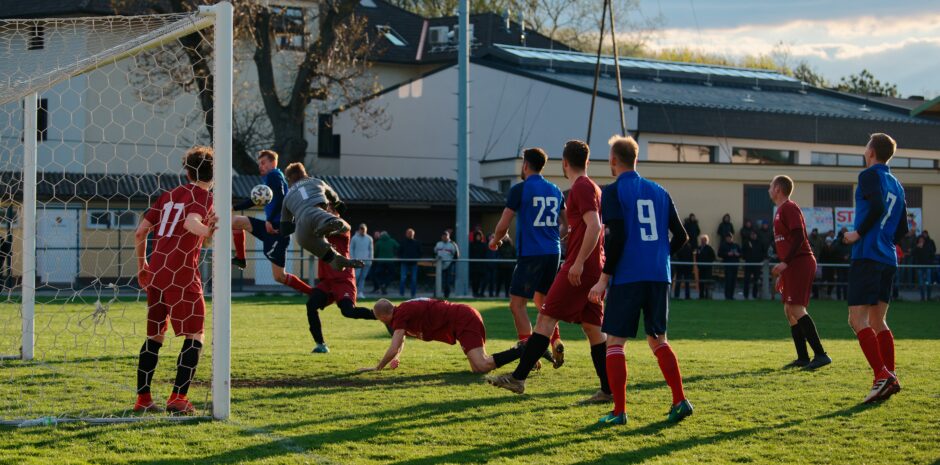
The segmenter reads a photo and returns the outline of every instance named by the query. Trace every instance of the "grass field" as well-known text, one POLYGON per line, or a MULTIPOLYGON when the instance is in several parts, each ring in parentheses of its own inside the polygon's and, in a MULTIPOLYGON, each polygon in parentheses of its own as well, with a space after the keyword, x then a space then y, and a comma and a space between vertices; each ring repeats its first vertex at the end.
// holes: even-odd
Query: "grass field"
MULTIPOLYGON (((935 304, 893 304, 888 318, 897 338, 898 372, 905 390, 882 405, 859 406, 872 377, 847 322, 843 303, 816 302, 811 309, 834 364, 814 374, 780 370, 794 355, 780 304, 765 302, 673 302, 669 335, 682 367, 687 394, 696 407, 695 415, 677 426, 663 423, 671 397, 645 341, 629 342, 628 426, 600 429, 591 426, 606 408, 571 405, 597 388, 586 344, 578 329, 564 324, 561 335, 568 340, 568 362, 561 370, 544 369, 530 378, 527 394, 520 397, 484 384, 480 375, 472 375, 458 346, 408 341, 398 370, 359 375, 354 369, 372 365, 387 347, 388 335, 378 322, 343 319, 334 306, 322 312, 330 355, 312 354, 301 298, 237 299, 233 311, 233 414, 230 421, 158 422, 95 426, 80 424, 0 430, 0 463, 340 463, 444 464, 449 463, 589 464, 594 463, 810 463, 855 464, 894 463, 940 464, 940 308, 935 304)), ((509 347, 515 336, 506 302, 475 302, 487 323, 489 353, 509 347)), ((1 366, 0 403, 24 402, 35 387, 16 387, 12 364, 1 366)), ((137 338, 117 354, 104 376, 121 377, 131 386, 137 338)), ((154 392, 165 398, 178 345, 163 354, 154 392)), ((99 338, 110 343, 83 349, 88 353, 113 347, 116 333, 99 338)), ((142 315, 142 305, 122 314, 123 325, 142 315)), ((125 398, 103 399, 126 408, 134 401, 131 392, 125 398)), ((205 383, 209 372, 205 364, 197 377, 205 383)), ((27 367, 35 380, 44 367, 27 367)))

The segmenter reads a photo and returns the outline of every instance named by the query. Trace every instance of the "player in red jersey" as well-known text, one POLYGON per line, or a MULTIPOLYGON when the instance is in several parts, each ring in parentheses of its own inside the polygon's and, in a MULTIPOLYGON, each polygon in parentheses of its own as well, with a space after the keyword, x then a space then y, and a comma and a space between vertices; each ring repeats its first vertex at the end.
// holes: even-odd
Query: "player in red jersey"
POLYGON ((787 176, 781 175, 773 178, 768 191, 771 199, 777 207, 774 219, 774 238, 776 250, 780 261, 772 270, 772 274, 778 280, 777 287, 782 293, 785 313, 791 328, 791 333, 798 357, 785 368, 801 367, 805 370, 814 370, 831 363, 831 359, 824 350, 812 318, 807 311, 816 270, 816 260, 808 242, 805 223, 800 207, 790 199, 794 186, 793 180, 787 176), (814 358, 810 361, 806 347, 807 341, 814 351, 814 358))
MULTIPOLYGON (((319 282, 312 291, 307 303, 307 315, 310 332, 316 344, 311 353, 328 353, 329 349, 325 342, 322 331, 322 326, 319 315, 319 311, 334 303, 339 307, 343 316, 349 318, 374 320, 375 316, 370 309, 356 306, 357 290, 356 279, 352 268, 337 270, 326 261, 318 260, 318 275, 319 282)), ((349 257, 350 231, 336 234, 327 237, 328 242, 338 254, 344 257, 349 257)), ((338 217, 338 213, 328 207, 327 211, 338 217)))
POLYGON ((474 373, 485 373, 519 358, 524 348, 517 345, 505 351, 490 356, 486 354, 485 347, 486 332, 480 313, 475 309, 467 305, 432 299, 419 298, 407 301, 395 306, 385 298, 377 301, 373 309, 376 318, 390 327, 393 332, 390 347, 375 367, 362 368, 358 371, 370 371, 381 370, 388 366, 393 369, 397 367, 406 336, 414 337, 426 341, 438 341, 453 345, 459 341, 474 373))
POLYGON ((573 181, 565 202, 568 227, 567 251, 565 261, 553 282, 538 315, 534 334, 529 338, 523 355, 514 373, 487 377, 488 383, 520 394, 524 392, 526 378, 549 344, 549 338, 559 321, 580 324, 591 346, 591 356, 601 388, 584 403, 611 403, 612 398, 606 375, 606 337, 601 330, 604 309, 601 304, 589 300, 589 291, 601 276, 603 265, 603 256, 602 252, 603 236, 600 218, 601 190, 585 173, 589 162, 589 147, 584 141, 572 140, 566 143, 563 152, 563 169, 566 178, 573 181))
POLYGON ((187 398, 188 388, 195 374, 203 341, 205 309, 199 263, 200 250, 205 238, 210 237, 217 228, 217 219, 212 208, 213 148, 197 146, 189 150, 184 157, 183 164, 189 183, 163 193, 151 206, 141 220, 135 234, 139 284, 148 294, 147 338, 140 350, 137 378, 137 399, 134 411, 155 411, 160 409, 151 398, 151 384, 164 338, 168 320, 177 336, 185 337, 177 363, 177 374, 173 389, 166 405, 166 411, 174 413, 193 413, 194 408, 187 398), (152 231, 156 235, 149 263, 146 253, 147 239, 152 231))

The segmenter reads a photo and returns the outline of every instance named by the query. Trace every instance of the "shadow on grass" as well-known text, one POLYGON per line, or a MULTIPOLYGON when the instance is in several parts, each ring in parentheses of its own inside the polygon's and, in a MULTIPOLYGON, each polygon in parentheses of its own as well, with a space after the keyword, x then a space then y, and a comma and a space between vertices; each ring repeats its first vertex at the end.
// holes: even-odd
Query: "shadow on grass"
POLYGON ((352 389, 380 388, 384 391, 410 389, 420 386, 444 386, 465 385, 482 383, 481 375, 468 372, 446 372, 398 376, 392 373, 379 376, 354 372, 348 372, 325 376, 266 379, 232 379, 232 387, 240 389, 265 388, 293 388, 289 391, 284 391, 261 395, 253 394, 244 399, 236 399, 235 402, 249 402, 269 398, 280 399, 348 392, 352 389))

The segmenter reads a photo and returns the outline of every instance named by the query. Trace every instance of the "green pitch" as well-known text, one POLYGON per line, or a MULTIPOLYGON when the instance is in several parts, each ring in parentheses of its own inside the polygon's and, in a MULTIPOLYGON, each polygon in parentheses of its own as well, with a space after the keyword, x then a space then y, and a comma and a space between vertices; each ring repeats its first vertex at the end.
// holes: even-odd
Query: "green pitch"
MULTIPOLYGON (((472 375, 459 347, 408 340, 399 370, 356 375, 357 367, 371 366, 387 347, 388 335, 378 322, 343 319, 334 306, 321 313, 330 354, 309 354, 312 347, 301 298, 238 299, 233 310, 233 414, 230 421, 162 422, 96 426, 77 424, 18 429, 0 427, 0 463, 389 463, 406 464, 485 463, 553 464, 626 463, 938 463, 940 456, 940 309, 936 304, 893 304, 888 320, 897 338, 898 373, 905 390, 882 405, 859 406, 872 377, 847 322, 846 309, 842 303, 814 302, 811 310, 834 364, 813 374, 778 369, 794 357, 781 305, 768 302, 673 302, 670 339, 679 358, 687 392, 696 413, 678 426, 664 423, 671 395, 644 340, 626 345, 629 370, 627 406, 630 419, 625 427, 597 429, 592 425, 606 408, 571 406, 597 388, 586 344, 577 328, 564 324, 562 334, 567 341, 567 363, 559 371, 547 367, 529 379, 526 396, 517 396, 484 384, 480 375, 472 375)), ((132 326, 144 308, 136 303, 123 313, 113 333, 71 352, 78 365, 89 359, 106 359, 111 372, 96 375, 132 386, 138 339, 131 338, 124 349, 113 346, 115 335, 142 330, 132 326)), ((43 367, 15 367, 8 363, 0 367, 0 407, 29 398, 36 403, 55 397, 57 385, 24 385, 13 391, 12 370, 31 370, 29 380, 41 384, 43 367)), ((506 302, 474 302, 487 324, 489 353, 512 345, 515 336, 506 302)), ((179 344, 161 354, 154 392, 165 400, 179 344)), ((207 395, 209 356, 207 352, 194 385, 194 401, 207 395)), ((125 398, 101 400, 111 412, 130 407, 134 399, 130 392, 125 398)), ((81 383, 72 381, 70 389, 81 389, 81 383)))

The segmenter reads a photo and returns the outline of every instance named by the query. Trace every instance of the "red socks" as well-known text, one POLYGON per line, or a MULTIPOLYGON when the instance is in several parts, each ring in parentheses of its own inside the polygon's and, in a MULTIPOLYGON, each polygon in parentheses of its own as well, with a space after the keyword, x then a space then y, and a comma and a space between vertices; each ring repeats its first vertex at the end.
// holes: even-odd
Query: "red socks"
POLYGON ((618 415, 625 412, 625 403, 627 376, 627 368, 624 350, 622 345, 608 345, 606 355, 606 368, 609 386, 614 399, 614 405, 613 414, 618 415))
POLYGON ((284 284, 304 294, 308 295, 312 293, 313 288, 293 274, 286 273, 286 278, 284 284))
POLYGON ((894 372, 895 370, 895 353, 893 333, 889 329, 877 333, 877 338, 880 354, 885 366, 889 371, 894 372))
POLYGON ((558 325, 556 323, 556 325, 552 334, 550 338, 550 345, 553 347, 556 342, 556 341, 560 340, 560 334, 558 325))
POLYGON ((682 380, 677 358, 667 342, 655 348, 653 352, 657 359, 660 368, 665 380, 672 391, 672 405, 675 405, 684 400, 685 396, 683 387, 682 380))
POLYGON ((240 260, 245 260, 246 254, 246 239, 245 232, 240 229, 233 229, 233 239, 235 251, 235 257, 240 260))
POLYGON ((881 379, 888 376, 886 368, 880 351, 878 338, 872 328, 868 327, 858 332, 857 337, 862 350, 870 366, 873 370, 876 379, 881 379))

